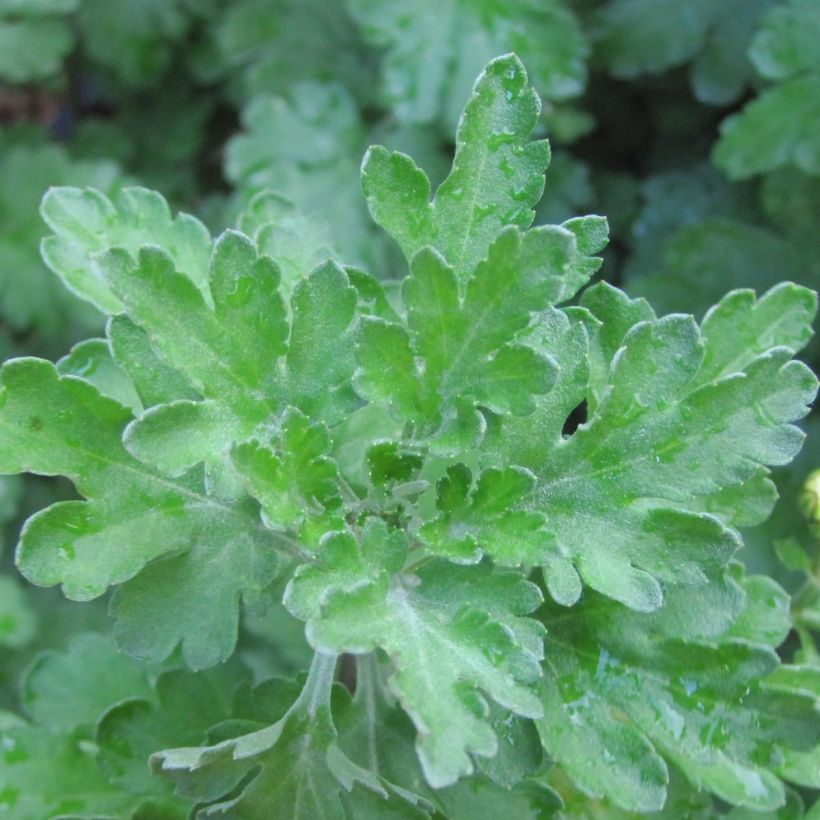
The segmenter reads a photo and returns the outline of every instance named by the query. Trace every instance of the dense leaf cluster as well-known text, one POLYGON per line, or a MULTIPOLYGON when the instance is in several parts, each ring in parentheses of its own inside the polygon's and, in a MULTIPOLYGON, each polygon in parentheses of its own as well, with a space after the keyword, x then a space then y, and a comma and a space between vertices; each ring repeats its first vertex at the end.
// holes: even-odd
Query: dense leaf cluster
POLYGON ((820 513, 812 334, 820 275, 819 8, 813 0, 444 2, 310 1, 0 0, 0 152, 0 303, 5 363, 0 370, 0 521, 18 543, 0 579, 0 812, 15 818, 295 818, 471 820, 483 818, 812 817, 820 783, 820 513))

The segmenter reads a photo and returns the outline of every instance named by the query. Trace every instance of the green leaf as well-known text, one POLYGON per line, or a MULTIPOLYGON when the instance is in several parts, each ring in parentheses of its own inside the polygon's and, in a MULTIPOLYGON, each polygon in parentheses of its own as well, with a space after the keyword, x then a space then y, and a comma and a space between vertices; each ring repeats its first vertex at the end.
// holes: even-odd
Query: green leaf
POLYGON ((673 233, 663 245, 654 267, 636 271, 628 281, 629 293, 648 299, 658 312, 686 311, 701 315, 730 289, 737 287, 748 287, 762 291, 787 278, 809 284, 820 284, 820 277, 809 270, 793 245, 771 230, 730 219, 714 218, 681 229, 673 233), (693 292, 692 281, 698 282, 697 292, 693 292))
MULTIPOLYGON (((800 751, 788 748, 783 750, 783 762, 777 766, 776 771, 779 776, 803 787, 816 789, 820 783, 820 744, 815 744, 813 748, 806 751, 800 751)), ((780 665, 766 680, 766 685, 776 691, 783 691, 798 695, 808 695, 814 698, 816 703, 820 700, 820 669, 816 666, 780 665)))
POLYGON ((539 97, 529 85, 525 68, 513 54, 491 61, 479 78, 459 124, 453 169, 430 202, 430 183, 424 173, 405 155, 377 147, 369 149, 362 166, 362 185, 373 217, 400 245, 409 262, 424 245, 435 247, 454 269, 459 280, 463 281, 486 255, 500 228, 511 225, 527 228, 535 217, 532 209, 540 197, 544 186, 543 174, 549 161, 549 147, 545 141, 530 142, 529 136, 537 121, 540 109, 539 97))
POLYGON ((537 679, 542 637, 536 622, 524 617, 540 603, 539 591, 516 573, 493 572, 486 566, 460 568, 443 561, 431 561, 412 573, 400 573, 406 549, 401 532, 390 533, 383 522, 370 518, 363 530, 360 544, 350 532, 330 535, 319 555, 321 563, 300 567, 289 586, 284 600, 293 614, 308 621, 307 637, 317 651, 367 653, 380 646, 397 665, 389 684, 418 729, 417 749, 427 781, 434 787, 446 786, 474 770, 469 753, 492 756, 498 747, 494 731, 481 716, 485 706, 481 693, 514 712, 531 717, 540 713, 529 685, 537 679))
POLYGON ((448 468, 447 476, 439 480, 437 490, 438 517, 420 527, 419 536, 431 552, 448 558, 458 563, 478 563, 484 553, 501 566, 538 565, 546 561, 550 546, 543 531, 544 519, 540 514, 525 511, 522 506, 535 487, 535 476, 522 468, 489 469, 482 472, 471 491, 472 476, 463 464, 448 468))
POLYGON ((813 73, 790 79, 765 91, 740 112, 728 118, 721 126, 721 135, 713 154, 714 161, 732 180, 739 180, 787 166, 793 166, 809 174, 820 175, 820 145, 814 125, 818 119, 818 100, 820 96, 820 73, 813 73))
POLYGON ((680 768, 695 788, 706 788, 732 804, 772 811, 784 802, 783 784, 764 765, 784 749, 809 749, 816 745, 820 726, 813 700, 804 692, 776 690, 764 680, 779 662, 770 647, 736 638, 728 628, 743 611, 743 596, 735 584, 714 582, 710 588, 674 587, 667 589, 669 605, 654 615, 637 616, 594 595, 572 610, 554 610, 547 614, 546 674, 542 688, 546 714, 537 723, 545 747, 583 792, 593 796, 606 796, 623 809, 642 812, 660 810, 664 803, 668 762, 680 768))
POLYGON ((148 409, 126 432, 126 445, 135 456, 170 475, 180 475, 202 461, 219 474, 231 444, 252 436, 257 428, 269 424, 290 402, 314 416, 336 423, 356 401, 348 383, 353 366, 351 323, 356 304, 356 294, 343 271, 332 262, 321 267, 299 285, 293 295, 290 333, 285 305, 278 290, 279 272, 272 260, 258 255, 249 240, 239 233, 227 232, 215 245, 210 286, 214 305, 213 309, 186 278, 173 270, 170 260, 158 251, 143 249, 136 265, 122 252, 111 251, 102 264, 111 286, 125 303, 131 319, 143 328, 163 361, 186 376, 203 397, 203 401, 177 400, 148 409), (181 315, 187 317, 187 333, 183 336, 177 332, 181 315))
POLYGON ((201 479, 191 476, 179 481, 164 478, 130 456, 121 444, 122 431, 131 419, 130 410, 100 394, 90 383, 72 376, 60 377, 50 363, 34 359, 17 359, 6 364, 2 370, 0 420, 3 442, 0 471, 67 476, 86 500, 58 502, 29 519, 18 546, 17 565, 31 582, 46 586, 61 584, 67 597, 86 601, 103 594, 110 585, 122 584, 114 603, 120 642, 130 653, 159 660, 169 654, 180 641, 186 661, 196 669, 229 657, 236 641, 239 596, 251 597, 267 585, 276 571, 270 533, 263 530, 252 510, 240 503, 232 506, 205 494, 201 479), (168 559, 147 565, 159 556, 168 559))
POLYGON ((816 5, 810 0, 790 0, 774 8, 767 16, 764 25, 756 36, 751 48, 751 56, 760 74, 769 79, 782 79, 806 71, 820 70, 820 62, 815 45, 820 19, 816 5))
MULTIPOLYGON (((511 457, 536 474, 538 481, 530 508, 550 515, 545 532, 555 538, 556 552, 550 570, 566 577, 572 564, 587 584, 639 611, 653 610, 662 604, 661 582, 706 583, 706 575, 723 565, 738 546, 738 539, 713 515, 700 512, 695 499, 723 498, 728 487, 738 487, 734 505, 746 494, 760 492, 752 477, 759 479, 761 466, 785 464, 799 451, 803 436, 791 423, 804 415, 817 387, 814 377, 801 363, 789 362, 793 351, 783 347, 759 348, 727 362, 725 336, 711 332, 710 325, 745 296, 736 296, 714 311, 702 334, 690 318, 675 316, 639 322, 628 331, 615 354, 599 402, 587 421, 567 440, 561 436, 553 406, 547 402, 528 419, 539 446, 512 450, 524 431, 506 443, 502 426, 497 439, 502 461, 511 457), (671 566, 665 556, 674 542, 677 560, 671 566), (542 428, 554 437, 547 440, 538 434, 542 428)), ((797 287, 764 297, 743 331, 744 341, 755 335, 764 346, 792 341, 792 327, 778 324, 766 311, 782 297, 781 310, 796 308, 802 315, 798 336, 805 336, 805 324, 813 309, 813 299, 797 287)), ((616 339, 623 333, 626 302, 611 289, 598 290, 588 302, 603 323, 598 336, 605 335, 608 315, 615 315, 616 339)), ((573 396, 561 409, 565 409, 579 396, 577 381, 573 396)), ((564 582, 560 582, 559 598, 565 601, 564 582)))
POLYGON ((332 236, 331 256, 341 255, 348 262, 378 271, 384 260, 377 234, 362 202, 359 179, 360 158, 366 147, 365 131, 354 100, 347 89, 337 84, 299 82, 286 97, 258 96, 243 111, 244 132, 232 138, 227 145, 225 157, 225 174, 247 199, 268 188, 292 201, 313 223, 318 222, 320 233, 332 236))
MULTIPOLYGON (((560 806, 560 797, 545 785, 526 778, 540 767, 543 755, 539 738, 532 722, 516 718, 500 708, 492 707, 491 722, 499 737, 499 751, 494 758, 477 758, 475 763, 481 774, 475 774, 443 789, 431 789, 425 781, 413 748, 413 726, 385 689, 382 679, 383 671, 373 655, 357 658, 355 695, 347 708, 334 707, 342 747, 358 764, 378 772, 408 799, 414 799, 423 808, 435 807, 438 813, 454 820, 494 820, 504 811, 523 820, 545 820, 560 806)), ((385 815, 376 813, 374 819, 385 815)))
POLYGON ((38 619, 20 584, 11 576, 1 575, 0 580, 0 647, 12 649, 16 649, 24 646, 31 642, 37 631, 38 619))
POLYGON ((534 4, 521 0, 503 5, 487 0, 475 3, 458 0, 448 0, 444 3, 373 0, 348 0, 348 6, 371 45, 387 49, 382 67, 382 95, 387 105, 400 120, 423 122, 443 119, 448 127, 454 126, 473 79, 487 62, 500 53, 515 51, 531 68, 534 85, 546 98, 559 100, 578 95, 585 84, 588 46, 575 16, 561 3, 552 1, 534 4))
MULTIPOLYGON (((525 337, 536 348, 549 351, 556 364, 556 378, 551 390, 543 396, 534 397, 535 410, 531 416, 497 418, 491 417, 487 437, 489 450, 508 447, 517 453, 516 460, 527 464, 535 463, 540 459, 546 442, 559 440, 566 420, 587 402, 590 407, 594 407, 592 399, 587 397, 587 388, 596 389, 596 385, 590 384, 595 349, 591 349, 591 339, 600 342, 603 331, 592 315, 582 309, 561 310, 549 309, 534 317, 525 337), (532 435, 535 424, 540 435, 532 435)), ((609 361, 600 365, 608 369, 609 361)))
POLYGON ((174 270, 171 260, 158 251, 142 249, 137 265, 123 252, 110 251, 101 264, 112 288, 125 303, 130 318, 147 332, 152 344, 164 361, 184 374, 204 397, 204 402, 176 401, 150 409, 127 434, 127 446, 141 459, 174 476, 226 450, 230 443, 249 436, 256 425, 282 408, 276 395, 277 361, 286 351, 287 330, 285 306, 278 291, 278 269, 267 257, 258 258, 255 249, 243 235, 228 232, 216 244, 212 263, 211 292, 214 303, 213 311, 189 279, 174 270), (177 331, 180 316, 187 317, 187 332, 183 337, 177 331), (195 438, 189 431, 200 430, 195 438))
POLYGON ((296 285, 321 263, 334 255, 330 234, 330 225, 313 214, 309 217, 291 201, 278 194, 266 190, 254 195, 236 222, 239 230, 253 240, 261 254, 269 256, 275 260, 281 271, 281 287, 284 297, 289 300, 296 285))
POLYGON ((599 53, 615 77, 630 79, 644 73, 656 74, 691 61, 690 80, 697 98, 707 104, 726 105, 739 98, 752 78, 752 70, 746 52, 762 15, 775 0, 728 0, 722 3, 711 3, 707 0, 695 0, 684 5, 668 0, 613 0, 601 9, 593 21, 593 31, 598 42, 599 53))
POLYGON ((170 64, 175 50, 191 26, 190 14, 185 10, 186 0, 82 0, 76 22, 82 36, 84 47, 97 63, 108 69, 126 86, 145 86, 158 79, 170 64))
POLYGON ((121 789, 104 775, 97 758, 97 748, 90 738, 94 725, 107 709, 127 698, 148 696, 150 689, 147 681, 149 670, 117 652, 111 639, 95 633, 75 633, 65 651, 47 651, 37 655, 22 679, 22 702, 32 722, 4 719, 0 734, 3 751, 3 766, 0 772, 0 807, 10 815, 23 820, 57 817, 112 817, 135 818, 152 816, 138 793, 121 789))
POLYGON ((95 262, 96 255, 112 247, 123 248, 133 257, 143 245, 161 247, 173 261, 175 267, 202 291, 206 287, 212 242, 207 229, 194 217, 182 213, 173 218, 165 200, 157 193, 141 188, 124 188, 112 203, 102 192, 89 188, 84 189, 60 187, 47 191, 41 206, 41 215, 54 233, 42 241, 43 260, 64 282, 69 289, 106 313, 120 313, 122 304, 107 286, 95 262))
POLYGON ((38 655, 28 669, 23 682, 22 701, 27 712, 35 723, 52 729, 69 730, 83 726, 93 726, 106 709, 124 699, 147 697, 150 691, 147 680, 147 670, 128 657, 117 653, 115 646, 109 638, 95 633, 81 633, 73 636, 65 652, 48 651, 38 655))
MULTIPOLYGON (((118 314, 109 320, 107 330, 111 352, 114 359, 127 374, 133 384, 133 389, 138 394, 142 407, 149 407, 175 400, 191 400, 197 398, 198 394, 182 374, 166 364, 157 356, 145 331, 135 324, 124 314, 118 314)), ((72 373, 85 377, 83 373, 72 373)))
MULTIPOLYGON (((297 819, 364 817, 357 809, 361 791, 371 791, 385 808, 390 794, 377 776, 351 761, 339 747, 328 701, 336 656, 318 655, 300 698, 275 725, 209 747, 175 749, 157 754, 151 759, 154 771, 175 781, 179 793, 208 804, 199 812, 198 817, 261 817, 272 812, 297 819)), ((409 813, 393 815, 389 810, 382 817, 415 816, 409 813)))
POLYGON ((292 324, 286 361, 287 379, 287 392, 291 403, 312 417, 324 420, 329 424, 337 424, 359 404, 350 384, 355 365, 354 344, 357 293, 346 273, 336 263, 328 262, 318 268, 295 289, 292 301, 292 324))
POLYGON ((28 725, 21 721, 18 725, 3 727, 0 731, 0 740, 4 748, 3 766, 0 770, 0 807, 18 820, 38 820, 56 817, 131 817, 138 801, 134 796, 110 786, 95 760, 94 753, 87 742, 73 734, 44 727, 28 725))
MULTIPOLYGON (((66 20, 46 14, 18 19, 13 8, 8 19, 5 15, 6 9, 0 11, 0 78, 9 83, 21 83, 41 81, 58 72, 74 44, 71 30, 66 20)), ((66 11, 56 7, 55 12, 66 11)))
POLYGON ((98 313, 66 290, 44 265, 38 254, 38 245, 42 232, 42 224, 37 214, 38 204, 45 191, 52 185, 94 185, 109 193, 117 191, 123 181, 120 168, 113 162, 100 159, 82 161, 71 158, 63 146, 49 143, 36 132, 24 139, 24 133, 7 130, 3 135, 0 161, 0 308, 4 321, 15 331, 31 331, 50 341, 99 332, 103 322, 98 313))
POLYGON ((820 14, 813 0, 790 0, 771 9, 749 51, 757 70, 765 77, 777 81, 773 86, 765 89, 739 113, 731 116, 721 124, 721 135, 713 154, 714 161, 733 179, 743 179, 790 165, 815 176, 820 172, 820 144, 818 140, 816 124, 820 115, 820 61, 813 45, 820 34, 820 14))
MULTIPOLYGON (((736 224, 742 221, 754 222, 760 218, 754 193, 750 185, 732 184, 710 163, 701 163, 680 171, 669 171, 653 175, 642 181, 639 190, 639 209, 629 225, 623 229, 629 233, 630 253, 624 264, 624 275, 629 286, 631 278, 651 276, 664 266, 665 249, 673 240, 679 230, 717 219, 736 224)), ((701 258, 701 264, 708 264, 715 260, 704 254, 701 258)), ((693 271, 700 283, 703 277, 693 271)), ((691 235, 694 244, 697 233, 691 235)))
MULTIPOLYGON (((415 423, 419 438, 432 435, 447 437, 447 425, 465 412, 466 399, 499 412, 525 415, 533 410, 532 397, 548 392, 554 380, 554 367, 549 356, 517 342, 516 335, 526 328, 531 312, 569 297, 588 274, 578 262, 578 239, 572 231, 559 227, 536 228, 524 234, 512 227, 501 232, 489 250, 488 258, 479 264, 467 282, 464 297, 460 297, 455 273, 435 251, 423 250, 414 257, 411 274, 404 282, 401 295, 407 310, 407 326, 373 320, 363 322, 356 350, 361 370, 356 375, 356 388, 365 399, 386 403, 397 417, 415 423)), ((480 418, 461 440, 447 446, 464 447, 470 436, 481 436, 480 418)))
POLYGON ((736 290, 729 293, 707 313, 701 326, 707 352, 699 376, 699 382, 705 383, 742 371, 755 357, 757 353, 779 346, 786 347, 796 353, 804 348, 813 334, 812 324, 817 312, 817 293, 788 282, 772 288, 757 300, 752 290, 736 290))
MULTIPOLYGON (((330 457, 331 441, 327 428, 312 422, 297 410, 290 409, 284 416, 279 433, 269 445, 254 441, 246 442, 235 447, 232 453, 233 464, 245 480, 249 491, 261 504, 266 523, 273 528, 298 530, 306 518, 321 517, 324 512, 331 515, 341 504, 338 485, 338 468, 330 457)), ((327 529, 333 528, 333 519, 324 523, 327 529)))
POLYGON ((104 395, 131 409, 136 414, 141 413, 143 406, 131 378, 114 360, 108 342, 103 339, 89 339, 74 346, 69 353, 56 363, 57 371, 63 376, 75 376, 90 382, 104 395))
POLYGON ((265 0, 239 0, 209 20, 222 64, 208 66, 208 71, 237 67, 241 70, 242 88, 247 98, 272 93, 286 93, 293 86, 307 79, 323 82, 334 81, 342 84, 360 99, 368 100, 372 94, 373 75, 359 31, 347 13, 344 3, 327 4, 321 0, 285 0, 272 6, 265 0), (291 57, 295 54, 301 55, 297 65, 291 57))
MULTIPOLYGON (((142 695, 136 691, 130 692, 124 700, 105 713, 97 727, 95 739, 100 748, 99 757, 100 765, 110 782, 132 794, 159 797, 168 796, 170 785, 150 774, 147 760, 154 753, 175 745, 195 745, 205 741, 209 729, 222 721, 231 718, 234 712, 234 697, 238 686, 247 681, 247 672, 237 665, 227 665, 202 673, 192 673, 185 670, 170 670, 159 676, 151 693, 142 695)), ((183 806, 178 816, 186 816, 183 806)))

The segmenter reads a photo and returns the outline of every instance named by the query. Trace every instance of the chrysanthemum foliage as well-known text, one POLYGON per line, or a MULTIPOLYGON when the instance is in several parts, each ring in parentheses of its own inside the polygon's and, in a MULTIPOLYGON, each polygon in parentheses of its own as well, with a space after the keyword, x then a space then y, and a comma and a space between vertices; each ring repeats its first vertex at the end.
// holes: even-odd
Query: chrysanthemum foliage
MULTIPOLYGON (((161 816, 193 803, 202 818, 457 818, 550 816, 561 802, 544 777, 555 766, 579 791, 627 811, 662 810, 670 781, 755 810, 774 810, 785 802, 784 781, 820 786, 810 759, 818 742, 817 675, 780 665, 774 650, 789 629, 787 598, 772 580, 745 576, 732 558, 741 545, 737 528, 764 520, 776 498, 768 467, 788 464, 804 441, 794 422, 805 415, 818 387, 813 373, 792 356, 809 341, 815 294, 794 284, 727 294, 699 323, 687 315, 657 316, 650 305, 605 284, 591 284, 607 239, 607 220, 593 215, 531 228, 550 158, 548 143, 532 139, 541 104, 516 56, 504 56, 483 70, 459 123, 452 171, 436 190, 409 156, 374 146, 364 158, 361 180, 371 214, 407 259, 406 277, 388 282, 331 258, 309 271, 280 263, 254 232, 227 231, 215 239, 193 216, 172 216, 161 196, 127 188, 112 201, 96 190, 51 189, 41 210, 53 232, 43 243, 44 258, 69 289, 109 315, 105 338, 82 343, 57 364, 29 357, 8 361, 0 374, 0 471, 66 476, 79 494, 32 515, 21 534, 16 561, 25 578, 82 602, 112 592, 111 608, 120 649, 155 665, 137 673, 107 646, 79 645, 36 666, 26 682, 36 715, 64 715, 51 676, 108 670, 107 710, 94 735, 102 766, 134 799, 111 800, 80 771, 70 816, 161 816), (256 685, 233 657, 242 611, 282 605, 301 622, 315 658, 306 679, 256 685), (165 661, 177 651, 190 671, 165 661)), ((49 745, 36 722, 8 728, 6 748, 49 745)), ((0 788, 22 790, 35 773, 13 754, 0 788)))

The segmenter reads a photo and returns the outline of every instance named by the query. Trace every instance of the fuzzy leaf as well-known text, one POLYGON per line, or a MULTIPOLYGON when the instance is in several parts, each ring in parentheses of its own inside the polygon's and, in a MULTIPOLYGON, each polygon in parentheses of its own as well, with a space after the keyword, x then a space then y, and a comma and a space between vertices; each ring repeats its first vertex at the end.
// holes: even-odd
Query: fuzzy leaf
POLYGON ((210 289, 214 304, 213 309, 185 277, 174 271, 169 259, 159 252, 144 249, 136 266, 125 254, 112 250, 102 263, 108 280, 127 306, 130 317, 147 332, 152 345, 166 364, 184 375, 202 396, 204 401, 177 400, 151 408, 126 431, 126 443, 132 454, 170 475, 180 475, 202 461, 221 472, 221 463, 233 443, 247 439, 282 413, 288 401, 317 417, 337 422, 355 401, 348 383, 353 366, 350 325, 356 305, 356 294, 343 271, 331 262, 319 268, 293 291, 290 330, 286 309, 278 289, 279 271, 270 258, 258 256, 248 238, 230 231, 217 242, 213 256, 210 289), (181 316, 186 316, 187 332, 183 337, 176 331, 181 316))
POLYGON ((517 566, 523 564, 543 564, 547 559, 549 545, 543 532, 544 518, 536 513, 528 512, 521 508, 535 486, 535 476, 520 468, 488 469, 479 476, 473 489, 470 471, 463 464, 448 468, 447 476, 439 481, 437 503, 439 515, 421 527, 419 535, 430 551, 460 563, 477 563, 483 554, 490 556, 498 565, 517 566))
MULTIPOLYGON (((595 335, 606 340, 607 318, 613 315, 617 328, 614 345, 622 345, 612 360, 605 386, 598 387, 599 402, 590 418, 566 441, 560 434, 560 417, 581 395, 578 381, 565 404, 541 403, 526 421, 538 444, 514 451, 517 462, 535 473, 539 480, 529 508, 550 515, 545 531, 556 538, 557 552, 549 570, 571 578, 570 560, 586 584, 640 611, 651 611, 662 604, 661 582, 706 583, 706 575, 725 563, 738 546, 738 539, 713 515, 700 512, 695 499, 726 498, 727 488, 738 487, 737 505, 745 494, 758 493, 761 466, 787 463, 800 448, 803 436, 791 423, 804 415, 816 389, 816 380, 804 365, 789 361, 793 351, 777 345, 805 337, 807 319, 813 315, 813 298, 800 288, 785 288, 763 297, 738 326, 743 341, 731 342, 713 326, 741 300, 751 309, 748 295, 737 294, 715 309, 701 332, 690 318, 676 316, 638 322, 624 335, 625 300, 612 289, 593 289, 587 301, 603 324, 595 335), (794 326, 773 316, 789 317, 794 309, 801 318, 794 326), (676 560, 672 567, 665 557, 670 544, 675 544, 676 560), (769 349, 745 348, 750 335, 769 349), (725 359, 728 348, 738 354, 737 360, 725 359), (551 435, 551 441, 537 434, 542 429, 551 435)), ((505 453, 527 435, 523 429, 507 442, 502 421, 498 441, 505 453)), ((583 335, 574 355, 585 357, 583 335)))
POLYGON ((463 281, 486 255, 500 228, 511 225, 527 228, 535 217, 532 208, 540 198, 544 184, 543 174, 549 161, 549 147, 545 141, 530 142, 529 136, 537 121, 540 108, 538 96, 529 85, 524 67, 514 55, 493 60, 479 78, 459 124, 453 169, 430 202, 430 184, 425 174, 405 155, 378 147, 371 148, 362 164, 362 183, 373 217, 400 245, 408 261, 424 246, 434 246, 454 269, 458 280, 463 281))
POLYGON ((388 404, 396 416, 416 423, 419 437, 430 436, 462 413, 466 398, 502 412, 525 415, 532 410, 532 396, 547 392, 554 379, 554 367, 548 355, 516 343, 516 335, 526 327, 532 311, 569 297, 584 278, 576 265, 578 240, 573 232, 562 227, 536 228, 524 234, 511 227, 502 231, 468 281, 462 299, 454 270, 435 252, 424 249, 414 257, 410 276, 403 282, 402 295, 407 311, 407 326, 375 320, 364 322, 357 349, 360 368, 356 385, 362 397, 388 404), (416 362, 423 361, 423 371, 416 362))
POLYGON ((43 260, 64 282, 69 289, 106 313, 119 313, 122 308, 121 302, 109 289, 95 263, 95 255, 112 247, 122 248, 135 257, 140 247, 150 245, 160 247, 170 256, 176 268, 200 289, 205 289, 212 242, 209 233, 199 220, 186 214, 173 217, 165 200, 157 193, 141 188, 126 188, 112 201, 98 190, 58 187, 50 190, 44 198, 41 207, 41 216, 55 233, 42 241, 43 260))
POLYGON ((15 359, 2 369, 0 421, 3 443, 0 471, 67 476, 86 500, 58 502, 29 519, 18 545, 17 564, 31 582, 45 586, 61 584, 67 597, 86 601, 103 594, 110 585, 122 584, 113 607, 120 617, 119 640, 131 653, 155 659, 166 657, 180 641, 187 661, 194 667, 204 667, 230 656, 236 639, 239 596, 253 596, 273 578, 276 563, 270 535, 257 522, 253 510, 240 503, 233 506, 207 495, 194 475, 175 481, 164 478, 129 455, 121 443, 122 431, 131 419, 130 410, 100 394, 90 383, 72 376, 60 377, 50 363, 34 359, 15 359), (168 559, 147 566, 159 556, 168 559), (233 571, 225 573, 226 559, 233 571))
POLYGON ((210 747, 174 749, 156 754, 151 760, 154 771, 176 782, 180 794, 208 804, 196 816, 200 818, 223 817, 262 817, 272 811, 295 820, 313 820, 318 817, 336 820, 382 816, 389 818, 416 818, 413 807, 389 792, 379 777, 357 765, 341 751, 328 702, 319 693, 320 688, 329 688, 336 656, 325 656, 314 668, 299 699, 276 724, 210 747), (370 814, 383 809, 384 814, 370 814), (325 677, 323 684, 316 676, 325 677), (367 792, 377 801, 369 800, 367 792))
POLYGON ((364 128, 355 101, 347 89, 335 84, 301 82, 295 84, 288 95, 280 97, 258 96, 243 111, 244 132, 232 138, 228 143, 225 160, 226 175, 248 198, 268 188, 292 201, 313 223, 312 230, 332 236, 332 248, 348 262, 376 270, 383 264, 382 250, 360 194, 359 175, 360 158, 367 146, 364 128))
POLYGON ((397 670, 389 684, 418 729, 417 747, 427 781, 434 787, 446 786, 474 770, 468 752, 492 757, 498 747, 494 731, 481 717, 485 703, 478 690, 502 706, 525 716, 535 716, 539 711, 528 685, 536 680, 542 643, 537 623, 525 617, 541 600, 537 589, 515 573, 494 573, 486 567, 461 568, 436 560, 421 567, 415 575, 400 573, 406 548, 401 532, 390 533, 382 522, 371 518, 364 528, 360 545, 351 533, 330 535, 319 555, 321 563, 300 568, 288 588, 285 600, 292 613, 308 621, 307 638, 318 651, 366 653, 380 646, 393 659, 397 670))
MULTIPOLYGON (((297 410, 290 410, 283 419, 281 429, 270 446, 254 441, 246 442, 235 447, 232 453, 233 464, 245 480, 249 491, 260 502, 267 523, 272 527, 297 530, 306 517, 320 517, 325 512, 332 514, 341 504, 337 482, 339 469, 330 457, 331 443, 327 429, 321 425, 312 423, 297 410)), ((330 519, 325 526, 332 529, 334 523, 330 519)))
POLYGON ((594 595, 571 611, 553 610, 555 622, 547 615, 546 673, 543 686, 545 716, 537 722, 546 750, 564 766, 581 790, 593 796, 606 796, 624 809, 641 812, 660 810, 664 802, 668 776, 667 761, 680 768, 695 788, 706 788, 732 804, 771 811, 785 802, 783 783, 764 766, 784 749, 807 750, 815 747, 820 736, 820 722, 813 698, 805 692, 773 688, 765 678, 779 664, 776 654, 764 643, 751 643, 757 636, 732 622, 745 619, 744 609, 765 607, 770 591, 746 586, 747 601, 737 583, 715 581, 709 588, 673 587, 668 592, 669 604, 657 614, 637 616, 594 595))

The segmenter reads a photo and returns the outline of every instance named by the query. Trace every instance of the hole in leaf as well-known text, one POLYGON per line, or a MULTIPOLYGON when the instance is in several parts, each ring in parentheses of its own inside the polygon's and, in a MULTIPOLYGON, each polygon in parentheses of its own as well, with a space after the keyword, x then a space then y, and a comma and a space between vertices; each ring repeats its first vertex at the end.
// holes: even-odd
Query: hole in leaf
POLYGON ((587 421, 587 402, 584 400, 574 408, 568 416, 565 421, 562 428, 562 433, 566 436, 572 436, 579 426, 587 421))

